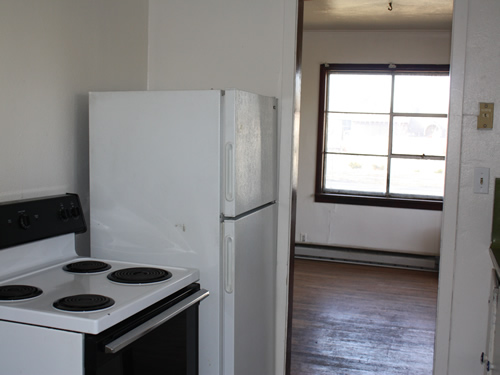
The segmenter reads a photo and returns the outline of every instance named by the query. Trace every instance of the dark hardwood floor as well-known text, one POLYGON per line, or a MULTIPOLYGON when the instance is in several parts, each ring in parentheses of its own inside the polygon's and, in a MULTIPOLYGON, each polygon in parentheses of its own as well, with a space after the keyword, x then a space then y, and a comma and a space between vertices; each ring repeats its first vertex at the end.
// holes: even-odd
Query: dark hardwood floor
POLYGON ((432 371, 437 295, 438 273, 297 259, 295 263, 292 332, 291 375, 321 375, 325 374, 354 375, 382 374, 387 375, 431 375, 432 371))

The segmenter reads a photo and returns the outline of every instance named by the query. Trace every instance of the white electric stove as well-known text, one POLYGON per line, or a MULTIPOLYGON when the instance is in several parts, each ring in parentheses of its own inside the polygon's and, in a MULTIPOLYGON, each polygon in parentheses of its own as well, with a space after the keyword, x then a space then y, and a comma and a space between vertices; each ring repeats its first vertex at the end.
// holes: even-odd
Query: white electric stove
POLYGON ((82 257, 77 256, 75 249, 75 234, 87 230, 78 197, 70 194, 60 196, 24 201, 0 203, 0 315, 0 363, 9 374, 36 372, 38 374, 56 374, 62 371, 67 374, 103 374, 142 373, 147 366, 152 366, 150 371, 167 366, 176 374, 197 374, 198 336, 198 303, 208 296, 208 291, 199 288, 199 271, 194 269, 151 265, 82 257), (30 352, 33 360, 21 361, 13 357, 16 351, 30 352), (156 357, 140 358, 141 352, 159 350, 156 357), (172 344, 160 350, 158 343, 171 340, 172 344), (73 369, 63 370, 60 363, 73 369))

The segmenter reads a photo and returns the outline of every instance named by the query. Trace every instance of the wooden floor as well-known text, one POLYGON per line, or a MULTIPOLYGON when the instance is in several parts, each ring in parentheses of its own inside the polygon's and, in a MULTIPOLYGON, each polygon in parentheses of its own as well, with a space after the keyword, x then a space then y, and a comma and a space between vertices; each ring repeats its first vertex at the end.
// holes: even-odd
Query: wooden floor
POLYGON ((406 375, 432 375, 438 273, 296 259, 295 263, 292 340, 291 375, 320 375, 324 374, 353 375, 363 374, 406 375))

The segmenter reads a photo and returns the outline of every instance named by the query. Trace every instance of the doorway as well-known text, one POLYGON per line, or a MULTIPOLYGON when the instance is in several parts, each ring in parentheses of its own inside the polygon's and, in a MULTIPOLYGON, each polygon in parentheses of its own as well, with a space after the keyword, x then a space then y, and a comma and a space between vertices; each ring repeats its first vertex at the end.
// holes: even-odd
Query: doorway
MULTIPOLYGON (((307 150, 311 149, 310 143, 314 149, 316 145, 315 136, 308 132, 308 129, 316 128, 317 103, 311 106, 315 109, 307 115, 307 104, 302 100, 301 111, 301 124, 299 174, 299 185, 297 195, 297 211, 298 215, 296 225, 297 234, 294 239, 304 239, 304 242, 319 243, 326 243, 335 236, 336 222, 342 217, 349 213, 339 205, 324 206, 318 209, 319 204, 314 204, 316 208, 316 216, 312 214, 305 219, 313 226, 320 223, 319 227, 325 223, 320 221, 327 218, 325 226, 317 231, 328 234, 325 240, 317 240, 314 231, 303 229, 301 218, 303 204, 306 199, 312 200, 313 185, 315 168, 303 167, 303 155, 308 154, 307 150), (306 193, 301 193, 303 180, 308 190, 306 193), (309 142, 309 146, 304 146, 304 142, 309 142)), ((405 44, 411 45, 414 39, 421 39, 425 32, 421 32, 416 35, 406 32, 405 38, 399 39, 388 33, 379 32, 375 33, 364 32, 365 41, 367 45, 360 44, 360 37, 363 33, 354 31, 344 32, 336 31, 337 35, 344 40, 342 44, 330 45, 336 55, 343 54, 345 62, 367 63, 365 53, 371 53, 372 59, 380 61, 380 56, 375 53, 385 54, 382 57, 387 58, 390 48, 398 48, 402 51, 405 44), (349 51, 353 52, 347 62, 345 57, 349 51), (374 43, 378 37, 385 42, 378 44, 374 43)), ((440 224, 441 218, 440 213, 425 216, 425 212, 417 213, 418 221, 429 223, 438 228, 428 235, 425 242, 415 246, 409 251, 414 251, 417 246, 431 248, 430 254, 439 255, 440 237, 440 224)), ((308 72, 308 63, 304 57, 301 64, 302 70, 302 96, 309 100, 318 94, 319 89, 307 87, 311 84, 307 76, 308 72)), ((312 51, 308 44, 313 37, 332 42, 321 31, 307 32, 306 30, 302 46, 303 55, 309 55, 312 51), (307 34, 317 34, 312 36, 307 34)), ((444 64, 449 62, 449 44, 448 48, 440 49, 443 56, 437 57, 434 63, 444 64)), ((316 57, 315 65, 326 62, 335 62, 328 58, 321 59, 316 57)), ((418 63, 414 61, 410 61, 395 56, 393 61, 399 61, 403 63, 418 63)), ((354 208, 352 215, 361 215, 358 208, 354 208)), ((394 239, 394 233, 386 235, 379 236, 394 239)), ((384 245, 378 243, 373 247, 383 249, 384 245)), ((443 43, 445 44, 446 32, 442 31, 443 43)), ((318 75, 312 75, 317 86, 318 75)), ((412 233, 411 225, 408 225, 408 233, 412 233)), ((370 231, 374 226, 362 228, 370 231)), ((422 50, 426 49, 423 42, 421 46, 422 50)), ((452 34, 448 31, 448 38, 452 34)), ((429 234, 426 228, 425 233, 429 234)), ((379 214, 374 214, 375 218, 379 214)), ((423 62, 430 63, 428 60, 423 62)))

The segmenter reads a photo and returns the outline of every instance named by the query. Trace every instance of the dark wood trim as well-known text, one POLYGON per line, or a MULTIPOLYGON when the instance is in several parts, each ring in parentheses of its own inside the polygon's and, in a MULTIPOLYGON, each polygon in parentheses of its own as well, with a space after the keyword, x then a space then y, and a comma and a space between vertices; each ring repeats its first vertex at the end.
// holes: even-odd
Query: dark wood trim
POLYGON ((320 82, 318 106, 318 114, 317 137, 316 166, 315 196, 320 196, 323 192, 323 184, 324 162, 323 156, 325 148, 325 113, 324 111, 327 98, 326 89, 326 78, 329 70, 324 63, 320 68, 320 82))
POLYGON ((355 195, 325 192, 323 184, 324 172, 325 132, 325 123, 326 121, 325 110, 327 98, 327 86, 326 82, 328 75, 331 71, 356 72, 404 72, 413 73, 424 72, 449 73, 450 65, 436 65, 424 64, 420 65, 410 64, 394 64, 396 68, 390 68, 390 64, 322 64, 320 67, 320 76, 318 108, 317 140, 316 159, 315 194, 315 202, 326 203, 337 203, 341 204, 405 208, 429 210, 442 210, 443 204, 442 199, 429 199, 389 197, 381 197, 362 195, 355 195))
POLYGON ((315 202, 326 203, 348 204, 352 205, 375 206, 385 207, 417 209, 442 211, 443 205, 443 200, 412 199, 402 198, 366 196, 341 194, 325 193, 315 193, 315 202))
POLYGON ((321 68, 325 70, 325 74, 331 71, 341 71, 364 72, 376 71, 393 72, 424 72, 449 73, 450 65, 445 64, 327 64, 321 64, 321 68), (394 65, 396 67, 391 69, 390 65, 394 65))
POLYGON ((303 33, 303 18, 304 0, 298 0, 297 17, 296 65, 294 95, 293 101, 294 105, 294 114, 292 128, 293 149, 292 164, 292 183, 291 206, 290 246, 289 257, 288 298, 287 336, 286 341, 285 368, 285 374, 290 375, 291 371, 292 339, 293 300, 294 288, 293 278, 295 265, 295 246, 297 195, 298 175, 298 166, 300 123, 301 78, 302 45, 303 33))

